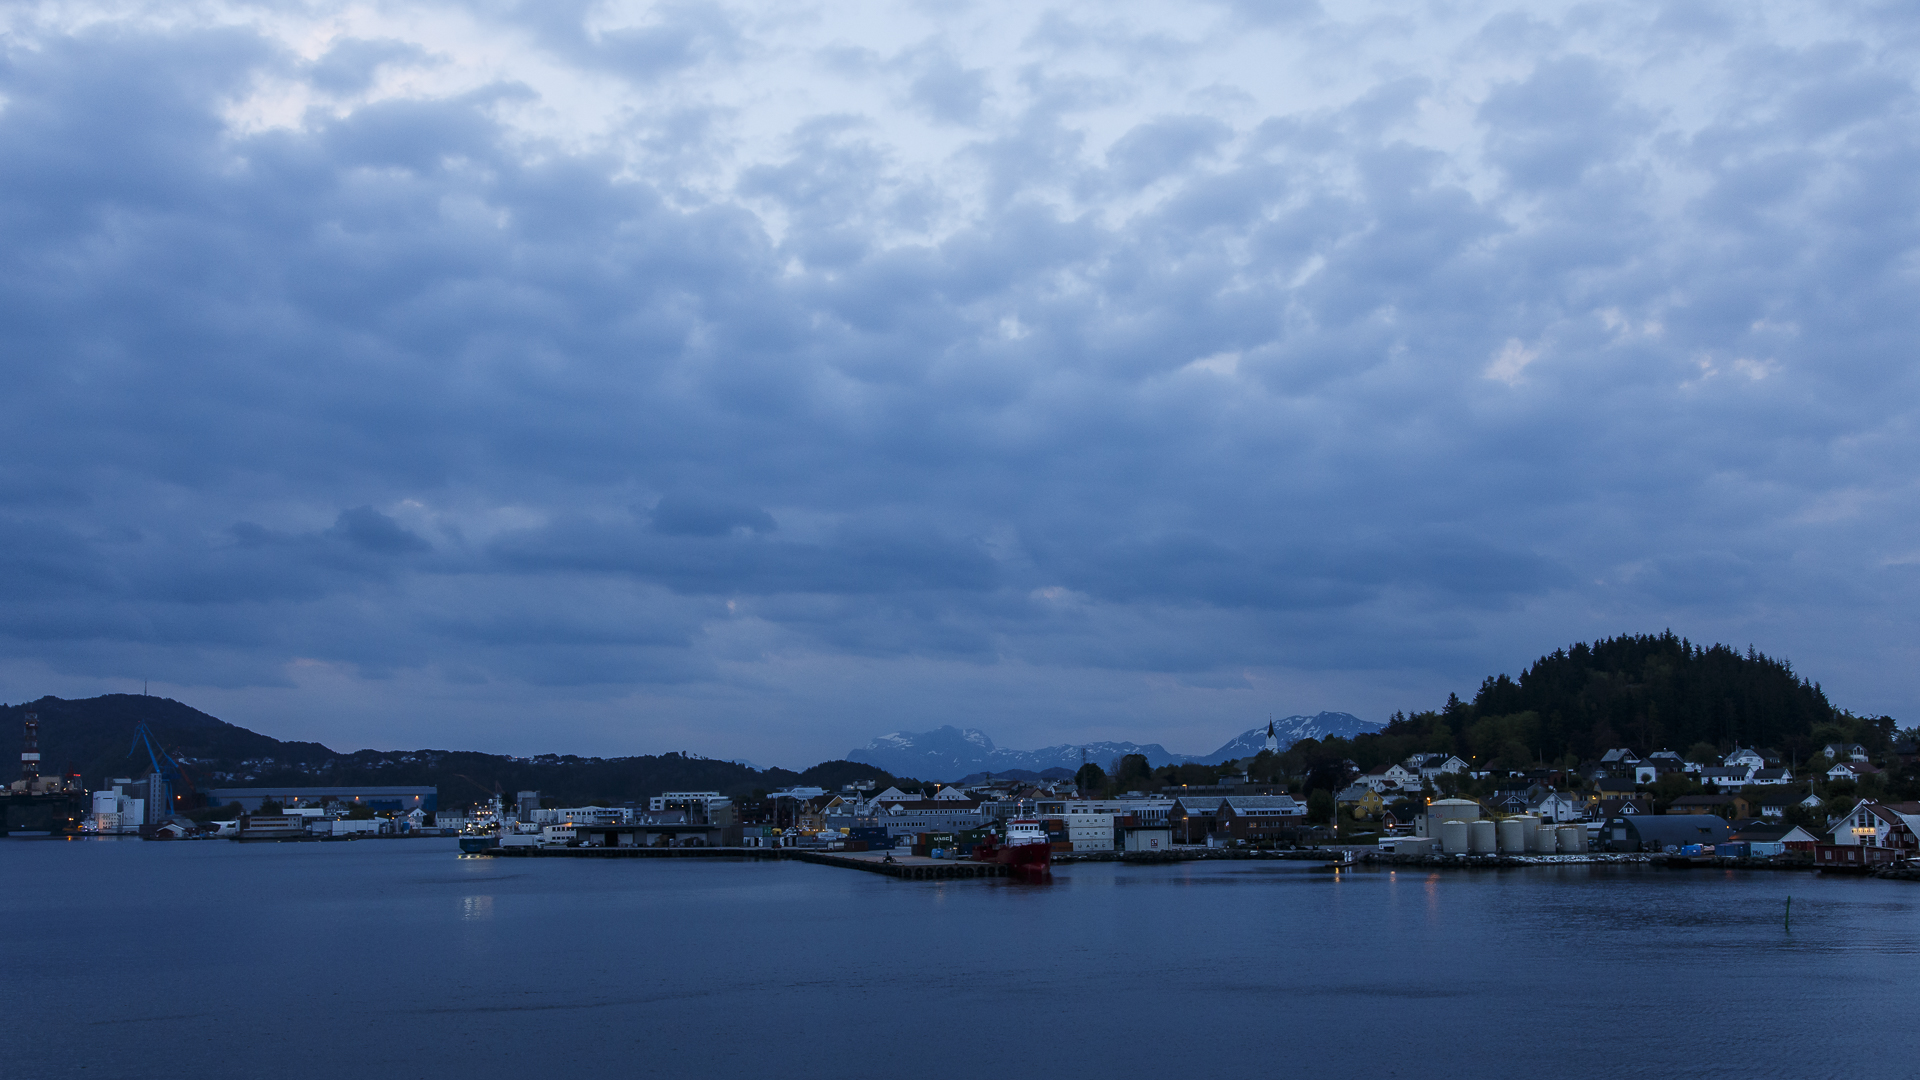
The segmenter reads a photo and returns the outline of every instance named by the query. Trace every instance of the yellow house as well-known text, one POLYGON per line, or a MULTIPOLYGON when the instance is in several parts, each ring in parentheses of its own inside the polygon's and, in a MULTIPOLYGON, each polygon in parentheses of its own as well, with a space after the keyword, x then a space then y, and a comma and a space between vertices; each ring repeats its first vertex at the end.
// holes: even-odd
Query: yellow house
POLYGON ((1352 816, 1357 819, 1364 817, 1377 817, 1384 812, 1384 799, 1378 791, 1356 784, 1338 793, 1335 801, 1342 806, 1350 806, 1352 816))

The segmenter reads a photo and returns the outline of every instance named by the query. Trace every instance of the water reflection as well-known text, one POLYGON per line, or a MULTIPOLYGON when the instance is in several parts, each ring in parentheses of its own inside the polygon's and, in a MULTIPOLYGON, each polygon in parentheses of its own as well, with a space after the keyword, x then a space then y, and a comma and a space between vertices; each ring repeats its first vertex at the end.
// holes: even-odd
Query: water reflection
POLYGON ((1920 944, 1920 885, 1870 880, 1579 867, 1507 872, 1314 872, 1312 867, 1232 862, 1163 866, 1077 864, 1057 869, 1051 889, 1003 881, 913 883, 810 865, 681 860, 548 860, 477 864, 490 872, 465 879, 450 847, 391 845, 23 845, 4 849, 10 877, 36 887, 0 891, 0 923, 17 970, 50 973, 45 988, 19 983, 5 1000, 14 1030, 33 1032, 34 1052, 75 1076, 143 1078, 157 1061, 205 1080, 286 1075, 525 1077, 553 1074, 714 1077, 919 1072, 955 1063, 1019 1075, 1236 1076, 1298 1066, 1304 1046, 1335 1071, 1439 1080, 1537 1080, 1547 1056, 1619 1077, 1875 1075, 1920 1051, 1909 1025, 1887 1024, 1859 1038, 1859 991, 1870 990, 1878 1012, 1898 1016, 1919 997, 1909 971, 1920 944), (1791 935, 1781 922, 1787 891, 1795 895, 1791 935), (110 1023, 163 1015, 169 1023, 110 1023))

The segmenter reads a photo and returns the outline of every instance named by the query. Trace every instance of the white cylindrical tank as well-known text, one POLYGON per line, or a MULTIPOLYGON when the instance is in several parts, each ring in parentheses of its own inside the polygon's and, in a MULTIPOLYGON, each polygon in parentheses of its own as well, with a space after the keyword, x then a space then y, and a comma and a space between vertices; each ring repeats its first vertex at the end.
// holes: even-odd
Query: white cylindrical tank
POLYGON ((1428 805, 1428 815, 1441 820, 1474 820, 1480 818, 1481 810, 1479 804, 1471 800, 1459 799, 1440 799, 1428 805))
POLYGON ((1494 854, 1497 848, 1497 838, 1496 823, 1491 820, 1477 820, 1468 823, 1468 850, 1470 854, 1494 854))
POLYGON ((1440 822, 1439 831, 1442 852, 1446 854, 1466 854, 1469 849, 1469 822, 1462 820, 1449 820, 1440 822))
POLYGON ((1538 854, 1554 854, 1556 850, 1556 832, 1553 824, 1536 821, 1530 837, 1529 851, 1538 854))
POLYGON ((1585 850, 1586 829, 1582 825, 1562 825, 1556 830, 1559 853, 1568 854, 1578 853, 1585 850))
POLYGON ((1507 855, 1524 854, 1527 846, 1527 823, 1518 817, 1510 817, 1496 822, 1498 853, 1507 855))

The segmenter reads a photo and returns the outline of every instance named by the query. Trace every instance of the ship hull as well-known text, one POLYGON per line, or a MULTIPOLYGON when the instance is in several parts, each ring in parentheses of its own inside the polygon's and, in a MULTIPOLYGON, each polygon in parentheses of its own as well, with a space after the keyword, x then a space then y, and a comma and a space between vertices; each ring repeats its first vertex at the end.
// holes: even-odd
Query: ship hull
POLYGON ((498 838, 494 836, 461 836, 458 841, 460 850, 464 853, 471 854, 479 854, 499 846, 498 838))
POLYGON ((1044 842, 1011 846, 984 844, 975 848, 974 861, 994 862, 1007 866, 1013 872, 1036 874, 1050 873, 1052 847, 1044 842))

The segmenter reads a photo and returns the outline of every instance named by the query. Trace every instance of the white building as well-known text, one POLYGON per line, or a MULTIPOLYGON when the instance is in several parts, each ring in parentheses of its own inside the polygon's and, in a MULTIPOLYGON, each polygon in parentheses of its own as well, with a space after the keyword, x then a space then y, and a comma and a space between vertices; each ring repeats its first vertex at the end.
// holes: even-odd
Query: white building
POLYGON ((1071 807, 1065 818, 1068 837, 1075 853, 1097 851, 1113 851, 1115 847, 1114 814, 1094 811, 1083 811, 1071 807))
POLYGON ((1529 809, 1544 819, 1558 824, 1576 822, 1584 820, 1586 811, 1584 803, 1565 793, 1555 792, 1547 795, 1529 809))
MULTIPOLYGON (((690 792, 665 792, 649 799, 649 811, 657 813, 668 810, 685 809, 697 806, 711 815, 712 809, 731 805, 730 799, 714 791, 690 792)), ((824 789, 814 788, 807 797, 824 794, 824 789)))

